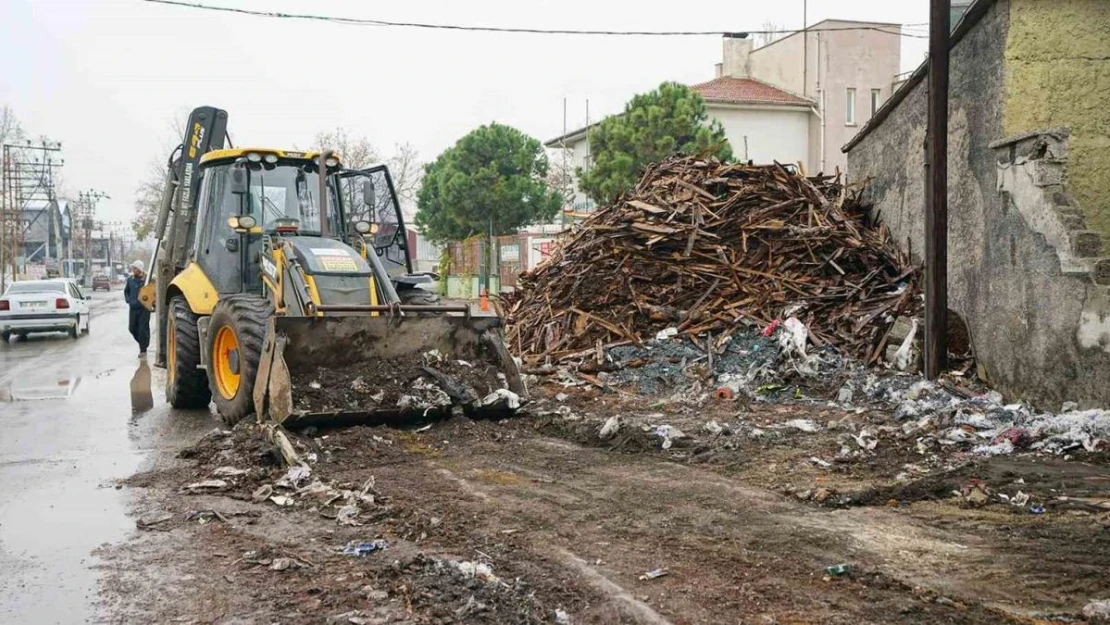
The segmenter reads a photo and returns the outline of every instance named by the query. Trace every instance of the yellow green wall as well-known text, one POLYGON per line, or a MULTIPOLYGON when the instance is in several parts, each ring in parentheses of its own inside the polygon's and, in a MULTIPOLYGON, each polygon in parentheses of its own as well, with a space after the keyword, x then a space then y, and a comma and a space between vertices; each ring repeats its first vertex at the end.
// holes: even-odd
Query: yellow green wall
MULTIPOLYGON (((1006 90, 1003 112, 1003 125, 1007 136, 1027 131, 1059 127, 1070 127, 1068 170, 1069 174, 1068 188, 1084 212, 1088 228, 1102 233, 1105 241, 1110 242, 1110 0, 1010 0, 1010 22, 1006 48, 1006 90)), ((1105 245, 1104 254, 1110 254, 1110 245, 1105 245)))

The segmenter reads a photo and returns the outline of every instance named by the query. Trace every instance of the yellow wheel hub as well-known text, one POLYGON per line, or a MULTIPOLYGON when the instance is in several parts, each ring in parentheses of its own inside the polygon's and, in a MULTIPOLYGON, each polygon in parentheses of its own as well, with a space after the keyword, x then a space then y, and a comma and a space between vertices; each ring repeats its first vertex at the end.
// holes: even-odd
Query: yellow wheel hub
POLYGON ((224 326, 219 329, 215 338, 213 352, 211 361, 217 389, 225 399, 234 399, 240 387, 240 353, 238 341, 234 331, 231 327, 224 326))

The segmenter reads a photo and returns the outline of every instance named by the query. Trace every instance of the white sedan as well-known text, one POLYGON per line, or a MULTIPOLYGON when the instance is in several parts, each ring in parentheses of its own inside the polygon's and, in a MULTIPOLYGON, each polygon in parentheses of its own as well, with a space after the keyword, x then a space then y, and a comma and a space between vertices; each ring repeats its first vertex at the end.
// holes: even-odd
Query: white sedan
POLYGON ((72 338, 78 338, 80 334, 89 332, 90 307, 89 302, 73 280, 68 278, 14 282, 0 297, 0 339, 6 344, 13 334, 21 338, 31 333, 60 331, 69 333, 72 338))

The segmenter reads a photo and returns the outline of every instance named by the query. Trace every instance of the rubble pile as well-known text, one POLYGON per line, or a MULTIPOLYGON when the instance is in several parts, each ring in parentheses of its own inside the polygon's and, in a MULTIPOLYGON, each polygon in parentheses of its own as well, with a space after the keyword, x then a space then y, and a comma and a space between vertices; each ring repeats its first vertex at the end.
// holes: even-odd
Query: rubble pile
POLYGON ((916 271, 888 240, 885 229, 870 224, 854 193, 830 176, 807 178, 776 165, 724 164, 712 159, 676 157, 648 168, 636 188, 583 222, 542 266, 522 276, 519 290, 508 299, 509 345, 528 362, 561 361, 601 348, 637 344, 662 332, 672 336, 730 335, 742 325, 762 325, 794 315, 808 327, 808 339, 817 347, 834 346, 871 364, 881 359, 894 318, 917 307, 916 271))

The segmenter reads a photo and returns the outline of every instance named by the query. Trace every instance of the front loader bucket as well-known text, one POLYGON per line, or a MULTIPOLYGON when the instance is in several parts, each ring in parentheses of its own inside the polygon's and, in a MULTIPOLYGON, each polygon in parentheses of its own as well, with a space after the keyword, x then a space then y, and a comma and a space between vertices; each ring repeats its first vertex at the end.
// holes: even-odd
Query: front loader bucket
POLYGON ((509 415, 528 399, 518 368, 503 344, 498 318, 444 315, 424 316, 384 316, 272 317, 253 395, 259 419, 291 428, 389 422, 446 416, 457 406, 471 416, 509 415))

